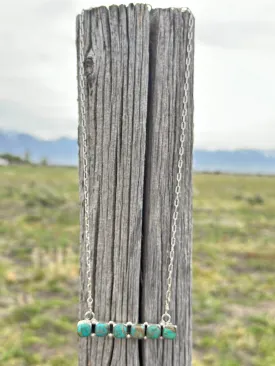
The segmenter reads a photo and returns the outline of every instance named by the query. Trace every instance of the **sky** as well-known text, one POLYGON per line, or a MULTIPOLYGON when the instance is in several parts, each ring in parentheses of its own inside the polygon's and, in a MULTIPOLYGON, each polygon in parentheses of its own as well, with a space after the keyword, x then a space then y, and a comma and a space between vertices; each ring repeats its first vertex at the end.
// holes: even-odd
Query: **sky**
MULTIPOLYGON (((194 14, 196 21, 194 101, 195 105, 194 121, 195 129, 195 148, 211 149, 233 149, 246 148, 270 150, 275 148, 275 0, 208 0, 164 1, 158 0, 149 2, 154 7, 189 7, 194 14)), ((121 1, 104 2, 96 0, 17 0, 2 2, 0 16, 0 128, 29 133, 44 139, 55 139, 63 136, 76 138, 77 134, 77 97, 76 74, 75 29, 75 17, 83 9, 102 5, 121 4, 121 1)))

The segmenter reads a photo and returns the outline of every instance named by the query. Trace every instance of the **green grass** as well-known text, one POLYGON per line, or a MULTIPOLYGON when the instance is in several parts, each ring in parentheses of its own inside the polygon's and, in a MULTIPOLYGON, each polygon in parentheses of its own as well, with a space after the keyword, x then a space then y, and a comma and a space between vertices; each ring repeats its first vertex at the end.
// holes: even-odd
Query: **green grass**
POLYGON ((239 365, 275 365, 274 354, 274 334, 275 296, 274 280, 275 238, 275 178, 267 177, 217 175, 195 175, 194 180, 194 230, 193 281, 194 319, 194 365, 234 366, 239 365))
MULTIPOLYGON (((275 235, 275 177, 266 177, 198 174, 194 176, 194 219, 193 290, 194 366, 250 366, 275 365, 275 289, 274 285, 275 235)), ((0 197, 1 201, 0 216, 0 365, 17 366, 66 366, 77 365, 77 338, 75 332, 78 298, 79 203, 78 198, 78 175, 76 169, 26 166, 1 167, 0 197)))

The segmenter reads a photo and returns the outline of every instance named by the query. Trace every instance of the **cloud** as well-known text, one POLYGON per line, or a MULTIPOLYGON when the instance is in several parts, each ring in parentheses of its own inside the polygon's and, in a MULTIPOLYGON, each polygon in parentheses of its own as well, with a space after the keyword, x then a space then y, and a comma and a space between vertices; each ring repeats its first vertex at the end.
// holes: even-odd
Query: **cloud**
MULTIPOLYGON (((275 98, 275 73, 270 71, 274 69, 275 59, 275 4, 274 0, 222 0, 202 0, 192 1, 187 0, 185 5, 192 9, 196 17, 195 86, 195 146, 206 148, 235 148, 239 147, 274 148, 275 122, 274 102, 275 98)), ((27 0, 15 3, 6 1, 0 14, 0 124, 2 128, 10 128, 46 138, 64 136, 77 137, 77 100, 75 34, 75 16, 84 8, 90 8, 91 2, 87 0, 27 0)), ((150 3, 154 7, 167 7, 167 2, 154 0, 150 3)), ((169 6, 181 7, 182 3, 178 0, 174 0, 169 6)), ((101 5, 100 0, 94 0, 93 6, 101 5)), ((116 0, 111 2, 120 5, 121 1, 116 0)))
POLYGON ((75 135, 75 120, 59 117, 55 117, 54 114, 50 118, 36 113, 33 109, 26 107, 15 102, 2 100, 0 103, 0 129, 5 129, 17 131, 25 131, 29 132, 38 137, 42 137, 48 139, 53 139, 58 136, 62 136, 69 137, 75 135))
MULTIPOLYGON (((46 19, 50 18, 51 21, 54 17, 56 19, 60 19, 60 17, 69 16, 71 15, 72 11, 72 2, 67 0, 47 0, 45 1, 40 1, 36 10, 36 14, 44 19, 46 19)), ((37 5, 37 1, 33 1, 34 5, 36 3, 37 5)))
POLYGON ((221 22, 201 23, 198 27, 198 39, 205 44, 212 46, 218 46, 224 48, 248 50, 251 49, 259 50, 264 49, 268 50, 275 49, 275 22, 265 22, 261 21, 245 22, 237 21, 239 22, 221 22))

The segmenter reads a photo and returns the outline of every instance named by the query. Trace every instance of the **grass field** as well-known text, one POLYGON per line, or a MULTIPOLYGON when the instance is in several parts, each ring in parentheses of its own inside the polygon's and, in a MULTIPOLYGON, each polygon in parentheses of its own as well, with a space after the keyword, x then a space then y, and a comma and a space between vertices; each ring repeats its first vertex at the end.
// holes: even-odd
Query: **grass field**
MULTIPOLYGON (((275 177, 259 177, 199 174, 194 176, 194 251, 193 258, 194 366, 210 365, 217 366, 275 366, 275 289, 274 285, 275 259, 275 177)), ((22 166, 18 167, 1 167, 0 212, 1 227, 0 258, 0 365, 11 366, 68 366, 77 365, 77 338, 75 331, 78 297, 78 284, 79 218, 77 169, 22 166)))

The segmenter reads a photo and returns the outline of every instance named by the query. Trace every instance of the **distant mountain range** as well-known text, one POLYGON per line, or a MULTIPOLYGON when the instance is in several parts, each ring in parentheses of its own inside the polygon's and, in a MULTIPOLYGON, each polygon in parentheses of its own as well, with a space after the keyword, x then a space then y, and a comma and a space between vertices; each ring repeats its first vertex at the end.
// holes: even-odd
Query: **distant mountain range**
POLYGON ((62 165, 78 165, 78 147, 76 139, 62 138, 55 140, 45 140, 39 139, 28 134, 4 131, 0 131, 0 154, 7 153, 23 157, 27 152, 30 156, 31 161, 38 162, 45 158, 46 158, 49 164, 62 165))
MULTIPOLYGON (((4 131, 0 131, 0 154, 8 153, 22 157, 28 152, 32 161, 38 162, 46 158, 49 164, 62 165, 68 165, 73 166, 78 164, 78 147, 76 139, 62 138, 55 140, 44 140, 36 138, 28 134, 4 131)), ((236 150, 232 151, 218 150, 214 151, 202 150, 194 150, 194 171, 204 171, 213 172, 218 171, 223 172, 259 174, 275 174, 275 150, 268 151, 254 150, 236 150)))
POLYGON ((194 170, 199 171, 207 171, 212 172, 217 171, 231 173, 267 174, 275 174, 275 150, 268 151, 254 150, 236 150, 230 151, 218 150, 214 151, 202 150, 194 150, 194 170))

